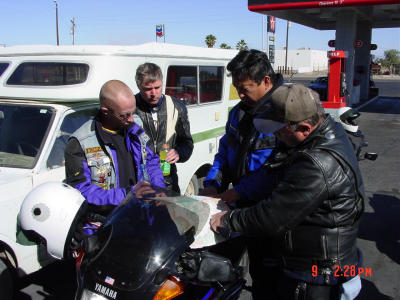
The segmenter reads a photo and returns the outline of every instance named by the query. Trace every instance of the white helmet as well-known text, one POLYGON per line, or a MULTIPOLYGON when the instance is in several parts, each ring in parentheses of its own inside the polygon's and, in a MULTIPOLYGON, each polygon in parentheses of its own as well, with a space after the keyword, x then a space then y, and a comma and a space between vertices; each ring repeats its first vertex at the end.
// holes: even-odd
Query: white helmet
POLYGON ((18 220, 23 230, 29 231, 33 231, 46 240, 48 253, 55 258, 60 259, 67 257, 68 251, 68 247, 72 238, 75 228, 74 228, 79 218, 86 208, 85 198, 81 195, 79 191, 64 183, 58 182, 46 182, 36 187, 27 194, 23 202, 18 216, 18 220))
POLYGON ((353 109, 349 107, 342 107, 338 109, 336 117, 336 121, 342 124, 343 128, 347 131, 351 133, 356 133, 358 130, 358 124, 354 121, 361 115, 358 111, 353 109))

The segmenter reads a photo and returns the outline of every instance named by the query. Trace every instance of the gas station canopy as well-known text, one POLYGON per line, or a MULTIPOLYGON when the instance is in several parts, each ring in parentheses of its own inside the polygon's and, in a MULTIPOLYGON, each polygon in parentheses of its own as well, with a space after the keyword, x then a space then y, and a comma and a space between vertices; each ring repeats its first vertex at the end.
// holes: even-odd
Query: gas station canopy
POLYGON ((353 10, 357 16, 358 21, 369 21, 373 28, 381 28, 400 27, 400 0, 331 0, 327 1, 315 0, 248 0, 248 10, 273 16, 284 19, 310 27, 321 30, 335 30, 338 15, 344 10, 353 10))

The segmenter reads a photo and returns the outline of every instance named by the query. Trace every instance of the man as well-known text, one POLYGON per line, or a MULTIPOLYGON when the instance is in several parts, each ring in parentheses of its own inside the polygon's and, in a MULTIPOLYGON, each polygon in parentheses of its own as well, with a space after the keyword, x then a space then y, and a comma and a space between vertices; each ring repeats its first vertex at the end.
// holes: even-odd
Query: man
POLYGON ((163 76, 160 67, 153 63, 144 63, 137 68, 135 79, 140 93, 136 94, 137 106, 136 114, 140 117, 143 127, 150 138, 150 148, 155 153, 159 153, 163 145, 167 144, 170 148, 167 154, 165 161, 171 165, 170 174, 164 177, 165 182, 169 191, 173 191, 180 194, 176 164, 178 162, 186 162, 190 157, 193 150, 193 144, 187 112, 185 104, 181 101, 175 98, 162 94, 163 76))
POLYGON ((139 187, 148 186, 151 192, 150 184, 157 187, 165 188, 162 174, 159 165, 159 157, 153 153, 147 145, 148 138, 143 129, 133 122, 133 115, 136 107, 135 98, 129 87, 121 81, 111 80, 103 85, 100 92, 100 110, 94 119, 87 122, 71 136, 68 142, 65 152, 66 176, 66 182, 80 191, 94 210, 105 215, 113 208, 121 203, 129 191, 137 191, 139 187))
POLYGON ((255 126, 262 132, 274 132, 280 142, 284 145, 262 171, 267 176, 273 175, 278 179, 275 188, 261 201, 250 207, 222 212, 212 216, 210 223, 213 230, 218 232, 221 226, 230 231, 258 238, 260 249, 272 249, 280 262, 280 273, 276 273, 276 289, 271 288, 271 282, 258 278, 253 284, 254 299, 264 299, 266 294, 275 293, 271 299, 338 299, 345 296, 349 299, 356 297, 361 287, 360 278, 355 274, 342 276, 345 266, 357 270, 359 265, 359 253, 356 247, 356 243, 359 221, 364 209, 363 201, 365 197, 361 175, 353 148, 342 126, 323 114, 323 109, 317 97, 307 88, 298 84, 280 86, 271 96, 271 101, 264 106, 264 111, 255 118, 255 126))
POLYGON ((244 177, 251 172, 260 168, 266 161, 275 145, 275 138, 272 133, 261 133, 254 128, 253 119, 260 106, 269 101, 271 94, 276 88, 282 84, 282 76, 279 74, 275 74, 265 53, 257 50, 245 50, 239 52, 226 67, 232 76, 232 82, 236 89, 241 100, 230 112, 226 126, 226 132, 220 141, 218 152, 215 156, 214 162, 207 175, 204 181, 204 189, 201 194, 212 196, 226 191, 230 183, 234 184, 234 188, 221 195, 226 200, 234 200, 229 196, 239 194, 244 196, 248 183, 244 177))

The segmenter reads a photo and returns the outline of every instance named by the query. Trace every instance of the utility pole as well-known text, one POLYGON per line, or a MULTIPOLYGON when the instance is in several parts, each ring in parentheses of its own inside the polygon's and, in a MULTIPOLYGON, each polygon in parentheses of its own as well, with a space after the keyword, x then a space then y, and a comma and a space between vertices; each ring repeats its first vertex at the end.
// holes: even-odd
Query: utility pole
POLYGON ((287 25, 286 40, 286 48, 285 63, 285 74, 287 71, 287 65, 288 49, 288 37, 289 33, 290 21, 287 21, 287 25))
POLYGON ((56 29, 57 43, 57 47, 59 44, 59 38, 58 23, 58 5, 56 0, 53 0, 55 4, 56 8, 56 29))
POLYGON ((75 21, 73 16, 72 20, 70 20, 72 24, 71 26, 71 30, 70 32, 72 36, 72 45, 74 45, 74 40, 75 26, 76 26, 75 21))
POLYGON ((265 46, 264 39, 264 15, 261 15, 262 29, 261 27, 262 37, 262 44, 261 51, 264 52, 264 44, 265 46))

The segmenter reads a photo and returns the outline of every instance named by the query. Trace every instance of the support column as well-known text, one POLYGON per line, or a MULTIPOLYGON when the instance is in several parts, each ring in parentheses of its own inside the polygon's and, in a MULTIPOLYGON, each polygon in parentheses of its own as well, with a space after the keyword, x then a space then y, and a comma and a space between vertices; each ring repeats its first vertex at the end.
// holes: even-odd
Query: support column
POLYGON ((368 99, 369 88, 370 70, 370 47, 371 43, 372 27, 370 21, 361 21, 357 23, 356 38, 357 40, 361 40, 363 44, 361 48, 355 48, 355 72, 354 76, 360 83, 360 100, 364 100, 368 99))
POLYGON ((353 9, 342 11, 337 15, 336 26, 335 49, 347 51, 348 56, 346 60, 346 84, 349 94, 346 98, 346 105, 351 106, 353 102, 353 89, 354 67, 354 57, 355 53, 354 48, 354 42, 356 35, 356 25, 357 17, 353 9))

